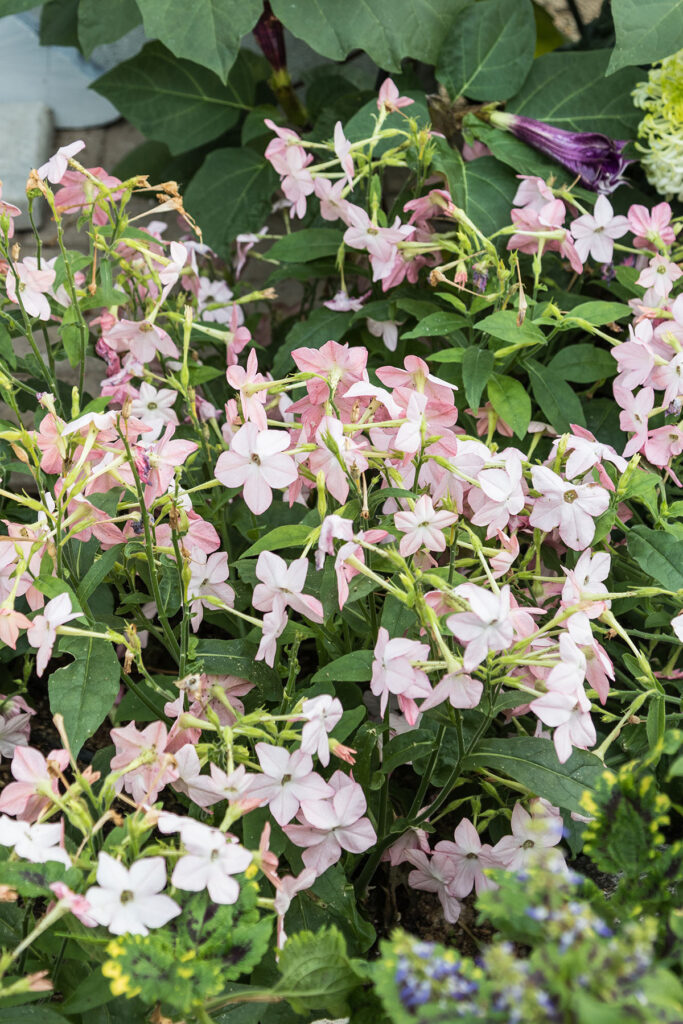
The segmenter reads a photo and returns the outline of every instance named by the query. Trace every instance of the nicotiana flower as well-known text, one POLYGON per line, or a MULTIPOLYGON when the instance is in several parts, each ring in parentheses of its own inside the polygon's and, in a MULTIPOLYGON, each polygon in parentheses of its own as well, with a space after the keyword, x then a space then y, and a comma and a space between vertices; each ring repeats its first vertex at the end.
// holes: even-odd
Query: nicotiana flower
POLYGON ((290 437, 284 430, 261 430, 252 422, 247 422, 237 432, 232 439, 229 450, 219 456, 215 469, 215 477, 228 488, 242 487, 244 500, 252 512, 257 515, 264 513, 273 501, 272 489, 285 489, 297 479, 298 473, 294 458, 284 453, 290 446, 290 437))
POLYGON ((56 861, 63 864, 66 868, 71 868, 71 859, 63 846, 63 822, 32 824, 26 821, 16 821, 2 814, 0 818, 0 845, 12 847, 18 856, 32 863, 44 863, 50 861, 56 861))
POLYGON ((372 693, 380 697, 380 712, 384 715, 390 693, 396 695, 409 723, 413 725, 417 718, 417 707, 414 702, 416 698, 427 697, 432 693, 427 674, 421 669, 414 667, 413 662, 426 660, 429 656, 429 646, 406 638, 390 638, 388 631, 385 627, 380 627, 374 653, 371 686, 372 693))
POLYGON ((63 593, 52 599, 45 605, 43 613, 36 616, 27 632, 27 638, 32 647, 37 648, 36 670, 38 677, 42 676, 50 658, 57 635, 56 631, 58 627, 78 617, 78 613, 72 610, 71 599, 67 593, 63 593))
POLYGON ((166 865, 163 857, 144 858, 134 863, 129 869, 102 850, 98 855, 97 885, 89 888, 85 895, 93 918, 115 935, 131 934, 148 935, 150 928, 159 928, 181 913, 181 908, 173 899, 161 893, 167 882, 166 865))
POLYGON ((535 501, 529 520, 530 525, 547 532, 558 527, 560 536, 565 544, 575 550, 582 551, 590 545, 595 533, 594 518, 605 512, 609 504, 609 491, 594 483, 568 483, 546 466, 533 466, 532 471, 533 487, 542 493, 535 501))
POLYGON ((343 712, 343 707, 340 701, 326 694, 320 696, 304 700, 301 711, 302 717, 306 719, 302 732, 301 751, 310 754, 316 754, 320 762, 325 766, 329 765, 330 756, 328 735, 341 720, 343 712))
POLYGON ((495 593, 473 584, 461 584, 456 589, 457 594, 465 598, 470 605, 471 611, 454 613, 447 620, 448 627, 458 640, 466 646, 462 665, 467 672, 476 668, 486 657, 489 652, 504 650, 513 642, 513 625, 510 616, 510 589, 508 584, 495 593))
POLYGON ((450 923, 457 922, 461 909, 461 905, 455 894, 453 883, 456 872, 456 866, 451 857, 441 852, 436 852, 430 857, 421 850, 412 849, 406 852, 405 859, 415 866, 408 876, 408 883, 414 889, 436 893, 441 903, 445 919, 450 923))
POLYGON ((312 769, 312 757, 301 750, 290 753, 283 748, 261 742, 254 745, 263 773, 251 777, 247 791, 248 797, 259 800, 261 806, 268 805, 273 816, 280 826, 284 825, 294 817, 302 803, 323 800, 334 794, 325 781, 312 769))
POLYGON ((399 545, 399 552, 405 557, 415 553, 423 547, 430 551, 444 552, 446 545, 446 538, 443 531, 457 521, 457 514, 444 510, 435 511, 432 499, 427 495, 423 495, 414 503, 414 509, 396 513, 394 519, 395 527, 404 534, 399 545))
POLYGON ((624 171, 631 162, 622 155, 628 141, 614 140, 603 134, 595 132, 575 132, 564 130, 530 118, 497 110, 485 114, 485 119, 495 126, 510 132, 523 141, 544 153, 574 173, 581 175, 581 183, 591 190, 604 193, 611 193, 624 182, 624 171))
POLYGON ((614 214, 612 206, 605 195, 599 195, 595 203, 593 213, 580 216, 572 222, 570 228, 575 241, 575 247, 582 261, 586 262, 589 255, 598 263, 611 263, 613 255, 614 240, 623 236, 629 229, 629 223, 626 217, 614 214))
POLYGON ((492 849, 490 854, 498 864, 510 870, 519 871, 540 862, 552 870, 567 870, 562 852, 553 848, 561 841, 563 834, 563 821, 558 809, 541 799, 531 800, 528 811, 524 809, 520 803, 516 803, 512 813, 511 822, 512 835, 503 837, 492 849))
POLYGON ((454 842, 441 841, 436 844, 435 851, 446 855, 453 863, 455 871, 448 887, 457 898, 465 898, 475 887, 477 894, 488 889, 495 888, 495 883, 484 875, 484 869, 498 866, 491 854, 492 852, 490 844, 483 844, 475 827, 468 819, 463 818, 454 831, 454 842))
POLYGON ((171 880, 176 888, 197 892, 206 889, 214 903, 231 904, 237 901, 239 894, 239 884, 232 876, 242 873, 251 863, 252 855, 232 837, 228 837, 217 829, 208 827, 200 822, 189 820, 180 830, 181 839, 186 852, 176 863, 171 880))

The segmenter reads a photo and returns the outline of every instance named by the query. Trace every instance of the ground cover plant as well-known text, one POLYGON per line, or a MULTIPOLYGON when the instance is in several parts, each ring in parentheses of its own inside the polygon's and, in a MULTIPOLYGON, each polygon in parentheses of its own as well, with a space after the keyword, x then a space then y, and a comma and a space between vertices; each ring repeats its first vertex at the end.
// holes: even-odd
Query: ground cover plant
MULTIPOLYGON (((434 124, 420 95, 386 75, 373 99, 323 131, 300 132, 280 116, 264 118, 269 217, 248 209, 232 250, 209 246, 174 183, 92 169, 78 139, 29 176, 26 209, 48 204, 59 255, 24 255, 13 236, 17 208, 0 199, 0 388, 3 400, 0 565, 0 746, 6 783, 0 795, 0 1021, 267 1022, 303 1020, 679 1021, 682 1015, 680 910, 680 657, 683 628, 683 502, 680 498, 683 307, 675 151, 682 55, 657 52, 661 66, 627 70, 632 87, 615 116, 642 129, 642 167, 626 139, 536 120, 528 107, 483 103, 460 117, 458 138, 434 124), (78 251, 64 245, 66 219, 76 218, 85 242, 78 251), (157 198, 140 214, 132 199, 157 198)), ((494 101, 531 87, 533 48, 502 97, 481 68, 461 80, 442 76, 451 96, 494 101)), ((579 62, 589 81, 629 59, 624 15, 615 51, 550 54, 579 62)), ((502 5, 484 0, 465 16, 486 21, 502 5)), ((205 234, 221 231, 218 203, 205 234)), ((592 93, 588 85, 574 96, 579 111, 592 93)))

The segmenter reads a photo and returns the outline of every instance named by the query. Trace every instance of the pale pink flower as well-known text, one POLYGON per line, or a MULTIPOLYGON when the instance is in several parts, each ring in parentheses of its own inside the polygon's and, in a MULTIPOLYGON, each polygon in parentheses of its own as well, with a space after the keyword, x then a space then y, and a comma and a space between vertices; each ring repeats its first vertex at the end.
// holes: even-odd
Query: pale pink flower
POLYGON ((283 748, 261 742, 256 744, 255 748, 263 774, 251 778, 247 792, 249 797, 259 800, 261 806, 268 805, 273 816, 280 826, 286 825, 295 815, 303 802, 306 806, 310 801, 321 801, 333 795, 331 788, 312 768, 312 757, 300 750, 290 753, 283 748))
POLYGON ((274 605, 273 610, 264 615, 262 627, 262 636, 255 660, 264 660, 268 665, 273 666, 277 648, 277 640, 287 624, 288 618, 282 603, 278 601, 274 605))
POLYGON ((565 870, 565 863, 561 851, 552 849, 560 843, 563 835, 563 822, 558 810, 544 801, 536 799, 531 801, 529 806, 530 812, 524 809, 520 803, 516 803, 512 813, 511 824, 512 835, 503 837, 492 849, 491 854, 497 863, 509 870, 520 871, 540 862, 553 870, 565 870))
POLYGON ((324 473, 326 490, 342 504, 346 501, 349 491, 348 476, 353 473, 357 478, 370 466, 362 451, 367 443, 355 441, 349 434, 345 434, 343 422, 332 416, 324 416, 315 434, 315 441, 320 447, 309 455, 309 465, 311 472, 316 475, 320 472, 324 473))
POLYGON ((310 401, 314 404, 321 404, 327 401, 335 392, 338 387, 342 386, 346 389, 351 384, 367 379, 366 366, 368 355, 367 350, 359 346, 342 345, 334 341, 328 341, 319 350, 302 347, 293 350, 291 354, 296 366, 301 372, 315 374, 317 379, 307 380, 307 390, 310 401))
POLYGON ((396 841, 383 852, 381 860, 390 863, 393 868, 407 860, 407 853, 412 850, 419 850, 429 856, 430 848, 427 834, 425 830, 411 827, 406 830, 396 841))
POLYGON ((609 573, 611 557, 607 552, 597 552, 593 554, 588 549, 582 553, 573 570, 564 569, 567 578, 562 591, 561 606, 567 608, 583 603, 584 607, 572 615, 567 624, 569 632, 577 643, 592 644, 592 634, 588 620, 596 618, 611 606, 611 602, 600 600, 600 596, 608 592, 604 582, 609 573), (590 603, 586 603, 586 594, 598 599, 590 603))
POLYGON ((342 718, 343 707, 340 701, 326 694, 304 700, 301 711, 301 717, 307 719, 302 729, 302 736, 300 749, 305 753, 316 754, 320 762, 325 766, 329 765, 330 753, 328 733, 332 731, 342 718))
POLYGON ((350 186, 353 186, 354 168, 353 157, 351 153, 351 142, 345 137, 341 121, 337 121, 334 131, 334 152, 341 164, 346 180, 350 186))
POLYGON ((291 204, 290 215, 302 218, 306 214, 307 197, 314 192, 314 180, 308 168, 308 164, 312 161, 313 157, 300 147, 287 147, 283 156, 284 172, 281 182, 282 191, 291 204))
POLYGON ((672 210, 668 203, 664 202, 656 205, 649 211, 645 206, 637 204, 631 205, 628 211, 628 217, 630 229, 634 234, 633 244, 637 248, 647 248, 654 251, 661 246, 670 246, 675 240, 675 232, 670 223, 672 216, 672 210))
POLYGON ((103 333, 103 338, 107 345, 116 352, 122 353, 129 352, 143 365, 153 361, 158 354, 169 357, 177 358, 179 354, 177 347, 166 331, 154 324, 144 321, 139 322, 122 319, 112 327, 103 333))
POLYGON ((346 223, 350 204, 348 200, 343 197, 343 191, 345 187, 345 178, 341 178, 334 183, 327 178, 317 176, 314 181, 314 191, 320 202, 319 213, 324 220, 332 222, 341 219, 346 223))
POLYGON ((384 109, 388 112, 396 112, 400 108, 413 104, 414 100, 404 96, 400 96, 399 91, 397 87, 391 78, 386 78, 380 87, 377 100, 377 107, 380 112, 384 109))
POLYGON ((28 617, 12 608, 6 607, 0 607, 0 641, 15 650, 20 629, 28 629, 32 624, 28 617))
POLYGON ((484 875, 484 869, 497 866, 491 855, 491 845, 483 844, 475 827, 467 818, 463 818, 454 831, 454 842, 440 841, 435 846, 436 853, 442 853, 452 860, 455 870, 453 877, 449 884, 449 890, 459 898, 467 897, 474 887, 477 894, 496 887, 495 883, 484 875))
POLYGON ((2 182, 0 182, 0 217, 4 216, 8 218, 8 230, 7 235, 8 239, 12 238, 14 234, 14 227, 13 218, 17 217, 21 215, 21 210, 12 204, 2 200, 2 182))
POLYGON ((189 455, 199 448, 196 442, 178 439, 174 441, 175 425, 168 423, 162 436, 159 440, 151 443, 144 451, 144 456, 149 466, 145 499, 147 505, 167 491, 175 475, 176 468, 184 464, 189 455))
POLYGON ((575 246, 581 260, 585 262, 590 254, 597 263, 610 263, 613 255, 614 240, 623 236, 629 229, 629 223, 626 217, 614 214, 612 206, 606 196, 601 194, 596 200, 593 214, 586 214, 574 220, 571 225, 571 231, 575 241, 575 246))
POLYGON ((256 390, 253 386, 264 382, 265 378, 258 370, 258 361, 255 349, 252 348, 249 353, 246 369, 238 365, 233 365, 227 368, 226 376, 228 383, 239 392, 239 399, 244 421, 253 421, 261 431, 267 430, 267 419, 266 412, 264 407, 268 397, 267 390, 256 390))
POLYGON ((62 593, 48 602, 45 606, 43 613, 35 617, 27 631, 27 638, 32 647, 37 648, 36 669, 38 677, 42 676, 52 654, 52 650, 57 636, 57 628, 77 617, 79 613, 72 611, 71 600, 68 593, 62 593))
POLYGON ((249 421, 239 429, 232 439, 230 449, 219 456, 215 470, 216 478, 228 488, 243 487, 243 497, 250 510, 257 515, 263 513, 272 503, 272 488, 285 489, 297 479, 298 473, 293 457, 283 453, 290 447, 290 438, 284 430, 259 430, 255 423, 249 421))
POLYGON ((554 198, 552 190, 544 180, 538 176, 524 175, 516 175, 521 182, 512 201, 514 205, 528 208, 539 211, 548 203, 552 202, 554 198))
POLYGON ((6 785, 0 794, 0 812, 8 813, 23 821, 36 821, 44 810, 51 805, 50 793, 59 794, 58 778, 50 771, 50 764, 63 773, 69 763, 69 753, 64 750, 51 750, 46 759, 39 751, 29 747, 18 746, 15 750, 11 765, 12 775, 15 781, 6 785))
POLYGON ((441 903, 446 921, 453 924, 457 922, 461 910, 461 906, 452 887, 455 876, 456 867, 451 857, 443 853, 437 852, 430 857, 420 850, 411 850, 406 853, 406 859, 416 868, 408 875, 408 883, 414 889, 436 893, 441 903))
POLYGON ((277 602, 283 608, 288 606, 316 622, 323 622, 323 607, 319 600, 302 592, 304 587, 309 566, 308 558, 303 557, 293 561, 288 566, 284 559, 272 552, 266 551, 260 553, 256 565, 255 574, 260 583, 255 586, 252 601, 254 607, 263 612, 271 612, 277 602))
POLYGON ((371 335, 375 337, 381 337, 386 348, 391 352, 395 352, 397 347, 398 339, 398 325, 397 321, 391 320, 379 321, 368 317, 366 320, 366 326, 371 335))
POLYGON ((350 311, 357 312, 361 309, 365 300, 364 296, 356 298, 350 297, 346 291, 341 290, 336 292, 332 299, 324 302, 323 305, 327 308, 333 311, 346 312, 350 311))
POLYGON ((0 818, 0 845, 12 847, 17 856, 32 863, 45 863, 51 861, 62 863, 67 869, 72 866, 71 859, 63 845, 64 820, 58 822, 33 824, 26 821, 16 821, 2 814, 0 818))
POLYGON ((501 467, 483 469, 476 477, 481 488, 472 487, 468 495, 468 500, 475 513, 471 520, 473 524, 479 526, 487 525, 487 539, 507 527, 511 516, 519 514, 525 506, 526 498, 523 476, 522 457, 516 449, 508 449, 500 454, 501 467))
POLYGON ((579 551, 589 547, 595 532, 594 518, 605 512, 609 504, 609 491, 594 483, 577 484, 566 482, 546 466, 533 466, 532 471, 533 487, 542 494, 535 501, 529 520, 530 525, 546 532, 558 527, 561 540, 569 547, 579 551))
POLYGON ((656 254, 649 262, 648 266, 641 271, 636 283, 644 288, 651 289, 662 301, 666 299, 670 293, 676 280, 682 276, 683 272, 677 264, 669 260, 661 254, 656 254))
POLYGON ((420 706, 420 713, 435 707, 447 701, 455 708, 466 709, 472 709, 478 706, 483 692, 483 683, 463 672, 454 672, 443 676, 433 689, 431 694, 420 706))
MULTIPOLYGON (((413 662, 429 659, 429 645, 401 637, 390 638, 386 627, 379 627, 372 668, 371 692, 380 698, 380 712, 384 715, 390 693, 398 696, 400 700, 414 702, 415 698, 429 697, 432 691, 426 673, 421 669, 415 667, 413 662)), ((410 724, 414 724, 415 717, 411 723, 412 706, 406 716, 410 724)))
MULTIPOLYGON (((569 437, 566 443, 566 450, 570 453, 565 464, 565 474, 569 480, 583 475, 595 466, 600 466, 601 461, 609 461, 623 473, 628 463, 618 455, 612 446, 597 441, 592 433, 579 425, 571 424, 573 435, 569 437)), ((558 442, 554 442, 552 451, 556 453, 558 442)), ((603 483, 610 478, 601 476, 603 483)))
POLYGON ((64 882, 54 882, 49 887, 61 904, 66 906, 73 915, 86 927, 96 927, 98 923, 91 913, 91 907, 85 897, 73 891, 64 882))
POLYGON ((182 912, 176 901, 161 893, 167 880, 165 859, 161 856, 141 859, 128 868, 103 851, 98 856, 97 885, 89 888, 85 895, 93 918, 115 935, 131 934, 148 935, 150 928, 160 928, 182 912))
POLYGON ((513 625, 510 615, 510 589, 507 585, 495 593, 473 584, 462 584, 455 588, 455 592, 468 601, 471 611, 454 613, 447 620, 447 626, 465 648, 463 666, 466 671, 471 671, 484 661, 489 652, 501 651, 509 647, 513 640, 513 625))
POLYGON ((186 853, 176 862, 170 882, 177 888, 187 891, 199 892, 206 889, 212 901, 222 905, 235 903, 239 896, 239 884, 232 876, 244 872, 252 861, 252 855, 233 838, 229 838, 217 829, 209 827, 197 821, 190 820, 181 828, 180 835, 186 853))
POLYGON ((22 262, 16 263, 8 269, 5 284, 8 298, 15 303, 21 303, 28 316, 36 317, 43 321, 48 321, 51 315, 50 306, 45 294, 50 291, 54 283, 56 276, 55 270, 44 266, 39 269, 36 257, 26 257, 22 262))
POLYGON ((203 619, 203 609, 215 607, 208 598, 215 597, 228 606, 233 606, 235 596, 233 588, 226 581, 229 575, 228 557, 226 552, 216 552, 208 556, 196 548, 189 563, 191 574, 187 594, 190 605, 191 621, 193 631, 197 631, 203 619))
POLYGON ((619 403, 623 408, 619 418, 621 429, 627 432, 633 432, 633 435, 625 447, 623 455, 628 458, 643 448, 647 440, 648 434, 648 417, 654 406, 654 390, 650 387, 644 387, 635 395, 628 391, 620 392, 619 403))
POLYGON ((678 425, 671 425, 658 428, 649 432, 648 439, 644 447, 644 452, 647 459, 654 465, 661 467, 667 466, 671 459, 683 452, 683 429, 678 425))
POLYGON ((133 721, 128 726, 112 729, 111 736, 116 748, 116 753, 111 762, 111 770, 115 771, 125 768, 142 754, 151 755, 149 760, 120 777, 116 784, 117 791, 123 789, 131 795, 137 804, 147 803, 151 804, 155 802, 159 793, 166 785, 175 781, 178 777, 178 771, 173 757, 166 750, 168 739, 167 727, 160 721, 152 723, 140 732, 133 721))
POLYGON ((77 140, 72 143, 64 147, 60 147, 54 155, 44 164, 39 168, 37 173, 40 177, 49 181, 53 184, 60 184, 68 166, 68 160, 86 147, 86 143, 82 140, 77 140))
POLYGON ((81 210, 92 210, 92 222, 98 226, 103 226, 108 222, 107 203, 122 196, 124 190, 115 188, 122 183, 118 178, 108 175, 101 166, 87 169, 101 184, 112 191, 110 199, 105 199, 96 184, 80 171, 68 170, 61 177, 61 187, 55 194, 55 206, 60 213, 69 213, 81 210))
POLYGON ((443 531, 457 521, 457 514, 446 510, 436 511, 431 498, 425 494, 416 501, 412 510, 399 512, 394 515, 394 523, 397 529, 404 534, 399 545, 400 554, 406 557, 416 552, 423 547, 430 551, 443 552, 446 547, 446 539, 443 531))
POLYGON ((303 860, 305 866, 315 871, 318 876, 339 860, 343 850, 356 854, 364 852, 378 840, 375 831, 365 814, 367 803, 361 786, 340 771, 336 771, 329 780, 330 798, 306 802, 298 816, 302 824, 285 826, 284 831, 297 846, 304 847, 303 860))
POLYGON ((277 914, 277 948, 282 950, 287 938, 284 928, 284 919, 287 912, 295 895, 310 888, 314 883, 317 876, 315 871, 306 867, 297 877, 286 876, 278 880, 274 903, 274 908, 277 914))

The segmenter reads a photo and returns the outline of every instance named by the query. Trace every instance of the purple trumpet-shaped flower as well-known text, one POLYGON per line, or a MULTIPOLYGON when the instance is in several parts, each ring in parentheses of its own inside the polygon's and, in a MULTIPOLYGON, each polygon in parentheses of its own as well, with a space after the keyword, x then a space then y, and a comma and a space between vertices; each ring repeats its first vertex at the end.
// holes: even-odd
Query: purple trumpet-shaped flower
POLYGON ((626 168, 632 161, 625 158, 622 152, 628 140, 615 140, 599 132, 571 132, 519 115, 498 111, 488 111, 484 117, 494 126, 510 132, 523 141, 544 153, 563 166, 581 176, 581 184, 596 192, 609 194, 627 181, 623 176, 626 168))

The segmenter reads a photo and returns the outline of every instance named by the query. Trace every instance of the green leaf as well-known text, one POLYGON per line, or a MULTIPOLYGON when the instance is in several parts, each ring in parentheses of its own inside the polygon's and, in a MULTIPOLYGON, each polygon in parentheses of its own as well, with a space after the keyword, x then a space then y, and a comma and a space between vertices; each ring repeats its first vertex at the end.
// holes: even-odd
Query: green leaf
POLYGON ((158 42, 148 43, 135 57, 116 66, 97 80, 92 87, 112 102, 125 117, 149 138, 165 143, 172 154, 178 154, 199 146, 219 136, 237 123, 241 112, 253 104, 255 87, 247 62, 238 59, 225 85, 210 71, 188 61, 180 60, 158 42))
POLYGON ((8 15, 23 11, 36 6, 34 0, 0 0, 0 17, 4 17, 8 15))
POLYGON ((592 791, 604 767, 600 759, 588 751, 574 750, 565 764, 560 764, 552 742, 547 739, 532 737, 507 738, 484 740, 469 760, 471 766, 483 765, 503 774, 529 788, 533 793, 546 799, 553 804, 582 814, 581 796, 585 790, 592 791))
POLYGON ((528 371, 534 397, 550 424, 560 433, 570 432, 572 422, 585 427, 585 419, 580 400, 566 381, 533 359, 527 359, 524 364, 528 371))
POLYGON ((63 1004, 65 1012, 69 1014, 84 1013, 111 1000, 112 996, 108 980, 104 977, 100 971, 94 971, 85 977, 83 981, 76 987, 63 1004))
POLYGON ((633 311, 628 305, 616 302, 593 300, 574 306, 569 313, 569 318, 578 318, 584 320, 593 325, 600 326, 631 316, 633 311))
POLYGON ((670 533, 654 530, 640 525, 632 528, 629 532, 627 542, 629 552, 643 570, 665 589, 676 591, 683 588, 683 540, 678 540, 670 533))
POLYGON ((346 1011, 346 1000, 351 991, 360 984, 360 980, 353 970, 349 961, 343 936, 335 927, 319 929, 317 933, 302 931, 290 937, 281 952, 278 963, 281 978, 273 992, 286 998, 296 1012, 309 1015, 311 1010, 322 1010, 334 1016, 344 1015, 346 1011))
POLYGON ((431 313, 419 322, 415 328, 400 336, 404 340, 421 337, 446 336, 462 326, 468 324, 468 319, 458 314, 444 311, 440 311, 431 313))
POLYGON ((86 601, 90 595, 104 580, 122 554, 125 544, 119 544, 103 552, 91 566, 81 582, 78 589, 83 600, 86 601))
MULTIPOLYGON (((344 131, 347 138, 352 142, 357 142, 367 138, 373 133, 378 113, 376 96, 355 112, 351 118, 344 124, 344 131)), ((410 89, 402 90, 400 80, 396 83, 402 94, 414 101, 405 111, 415 121, 419 128, 427 128, 431 126, 431 117, 424 94, 410 89)), ((406 126, 404 114, 400 111, 388 114, 384 122, 384 129, 394 129, 405 130, 406 126)), ((372 152, 375 158, 381 156, 388 150, 396 146, 396 138, 379 139, 372 152)))
POLYGON ((370 681, 372 674, 373 652, 366 650, 357 650, 344 655, 318 670, 311 679, 311 683, 326 682, 337 682, 348 681, 359 682, 370 681))
POLYGON ((521 440, 526 434, 531 417, 531 401, 523 385, 517 380, 509 376, 496 374, 488 381, 487 390, 488 397, 495 411, 512 429, 521 440))
POLYGON ((501 310, 487 316, 475 324, 475 329, 480 330, 499 340, 512 344, 546 345, 546 338, 540 328, 531 322, 524 321, 521 325, 517 325, 517 313, 512 310, 501 310))
POLYGON ((115 42, 139 24, 142 19, 136 0, 114 0, 104 4, 99 0, 80 0, 78 8, 78 37, 83 54, 87 57, 96 46, 115 42))
POLYGON ((262 12, 262 0, 194 0, 189 4, 184 0, 137 0, 142 16, 147 37, 160 40, 175 56, 184 58, 212 71, 225 81, 237 55, 241 38, 254 27, 262 12))
POLYGON ((59 644, 59 652, 73 655, 74 662, 51 673, 48 686, 51 712, 63 714, 65 727, 74 755, 78 754, 86 740, 97 730, 111 708, 118 693, 120 682, 120 664, 112 644, 108 641, 94 639, 90 637, 75 637, 63 636, 59 644))
POLYGON ((642 113, 625 100, 642 76, 643 72, 632 69, 625 69, 605 80, 605 74, 610 54, 610 50, 591 50, 582 52, 560 52, 547 54, 534 61, 532 68, 519 93, 506 107, 510 112, 541 120, 570 131, 599 131, 616 138, 633 138, 642 113))
MULTIPOLYGON (((24 1005, 0 1010, 0 1024, 65 1024, 65 1017, 43 1005, 24 1005)), ((0 5, 0 14, 3 9, 0 5)))
POLYGON ((43 5, 41 14, 39 39, 42 46, 66 46, 77 47, 79 42, 78 31, 78 6, 79 0, 51 0, 43 5))
POLYGON ((421 758, 428 757, 434 749, 435 743, 434 733, 428 729, 411 729, 411 730, 393 737, 383 748, 381 771, 388 774, 401 764, 413 763, 421 758))
POLYGON ((455 347, 456 348, 447 349, 434 353, 427 357, 430 362, 443 363, 462 363, 466 349, 455 347))
POLYGON ((453 98, 463 95, 476 100, 504 100, 510 98, 521 86, 532 64, 536 37, 536 28, 532 5, 528 0, 482 0, 464 11, 463 15, 454 22, 441 48, 435 76, 448 90, 453 98))
POLYGON ((365 0, 353 4, 353 10, 336 0, 272 0, 272 7, 275 14, 295 36, 305 41, 316 53, 336 61, 343 60, 353 49, 363 49, 381 67, 392 72, 400 71, 403 58, 412 57, 433 65, 436 61, 442 43, 451 26, 473 0, 365 0))
POLYGON ((248 149, 225 148, 212 151, 193 178, 185 194, 186 207, 203 227, 205 242, 221 254, 228 255, 230 244, 239 233, 258 231, 269 215, 271 198, 276 185, 277 177, 270 164, 260 155, 248 149))
POLYGON ((258 686, 264 698, 276 700, 282 696, 282 686, 278 674, 264 662, 254 660, 256 649, 254 645, 242 640, 201 639, 196 642, 195 653, 196 659, 204 663, 204 671, 209 674, 222 675, 231 675, 246 679, 258 686))
POLYGON ((276 527, 267 533, 247 549, 240 557, 244 558, 256 555, 264 551, 274 551, 294 547, 302 547, 306 542, 312 531, 312 527, 299 523, 276 527))
MULTIPOLYGON (((611 8, 616 32, 616 42, 607 71, 608 76, 627 65, 647 65, 663 59, 683 48, 683 0, 612 0, 611 8)), ((645 77, 643 72, 639 72, 641 79, 645 77)))
POLYGON ((340 341, 351 324, 353 314, 349 312, 337 312, 321 307, 316 309, 304 320, 298 322, 290 329, 283 344, 279 345, 273 361, 272 372, 276 378, 284 377, 293 367, 291 352, 299 347, 319 348, 329 340, 340 341))
POLYGON ((466 163, 458 151, 451 148, 445 140, 437 138, 432 141, 436 149, 432 167, 445 175, 452 196, 456 204, 463 209, 483 234, 489 235, 510 223, 510 204, 518 183, 511 169, 503 165, 493 157, 483 157, 466 163))
POLYGON ((324 257, 335 256, 342 242, 342 234, 338 229, 330 228, 311 228, 303 230, 296 231, 279 239, 273 244, 268 252, 268 257, 285 262, 305 263, 324 257))
POLYGON ((560 378, 578 383, 586 383, 604 379, 614 376, 617 371, 617 364, 610 352, 598 348, 590 344, 583 343, 562 348, 553 358, 548 365, 548 370, 551 374, 560 378))
POLYGON ((493 370, 494 362, 494 355, 489 349, 476 346, 472 346, 464 351, 462 362, 463 379, 468 405, 473 409, 478 409, 483 391, 493 370))
POLYGON ((62 342, 67 359, 72 367, 78 366, 81 360, 81 329, 78 325, 78 310, 72 305, 65 310, 60 328, 60 338, 62 342))

